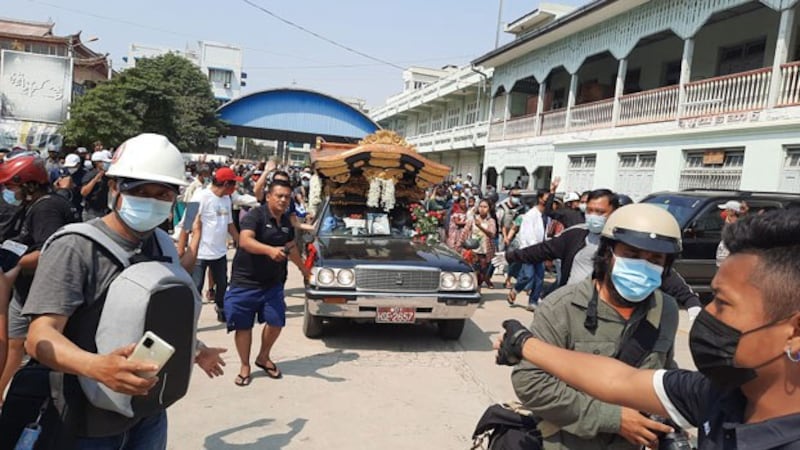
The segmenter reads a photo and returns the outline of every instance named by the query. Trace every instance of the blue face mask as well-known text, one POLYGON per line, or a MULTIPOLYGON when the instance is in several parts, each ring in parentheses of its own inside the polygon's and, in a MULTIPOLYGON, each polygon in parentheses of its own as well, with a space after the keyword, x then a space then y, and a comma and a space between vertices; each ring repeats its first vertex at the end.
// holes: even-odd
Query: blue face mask
POLYGON ((643 259, 638 259, 618 257, 614 255, 615 260, 611 275, 611 279, 614 286, 620 295, 629 302, 636 303, 641 302, 651 295, 653 291, 661 285, 664 268, 663 267, 643 259))
POLYGON ((585 217, 585 222, 589 231, 592 233, 597 234, 601 233, 606 222, 607 217, 603 215, 587 214, 585 217))
POLYGON ((124 223, 134 230, 140 232, 146 232, 154 229, 169 218, 172 209, 173 203, 150 198, 131 196, 122 194, 122 205, 117 212, 124 223))
POLYGON ((2 194, 3 200, 8 204, 13 206, 17 206, 21 205, 22 201, 17 198, 15 192, 9 189, 3 189, 2 194))

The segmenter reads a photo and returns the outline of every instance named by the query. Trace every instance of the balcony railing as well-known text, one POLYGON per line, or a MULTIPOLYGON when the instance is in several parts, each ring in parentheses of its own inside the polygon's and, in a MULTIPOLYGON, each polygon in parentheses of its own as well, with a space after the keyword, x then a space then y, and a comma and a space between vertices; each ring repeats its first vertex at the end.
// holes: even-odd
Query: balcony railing
POLYGON ((781 65, 781 84, 780 95, 778 99, 778 105, 783 106, 797 105, 800 104, 800 61, 787 64, 781 65))
MULTIPOLYGON (((683 104, 679 104, 681 96, 680 86, 676 85, 620 96, 617 123, 613 121, 614 99, 607 99, 573 107, 570 112, 570 123, 568 127, 566 109, 542 112, 539 125, 535 115, 493 122, 489 131, 489 141, 558 134, 573 131, 588 130, 657 122, 666 122, 681 119, 760 110, 769 106, 772 67, 759 69, 687 83, 684 87, 683 104)), ((776 106, 800 106, 800 61, 781 65, 781 79, 776 106)))
POLYGON ((563 108, 555 111, 549 111, 542 113, 541 135, 557 134, 564 131, 566 127, 567 108, 563 108))
POLYGON ((436 146, 446 145, 461 146, 463 141, 474 140, 478 140, 486 137, 488 122, 486 121, 479 122, 443 130, 412 136, 406 138, 407 142, 418 147, 420 151, 434 150, 436 146))
POLYGON ((686 98, 682 117, 693 117, 733 112, 761 109, 766 108, 771 76, 771 68, 763 68, 756 70, 729 75, 688 83, 686 87, 686 98))
POLYGON ((679 86, 675 85, 633 94, 625 95, 620 98, 620 102, 619 125, 629 125, 652 122, 672 120, 677 117, 679 93, 679 86))
POLYGON ((571 130, 579 130, 599 128, 610 126, 612 121, 613 105, 613 99, 607 99, 579 105, 573 108, 571 112, 570 127, 571 130))

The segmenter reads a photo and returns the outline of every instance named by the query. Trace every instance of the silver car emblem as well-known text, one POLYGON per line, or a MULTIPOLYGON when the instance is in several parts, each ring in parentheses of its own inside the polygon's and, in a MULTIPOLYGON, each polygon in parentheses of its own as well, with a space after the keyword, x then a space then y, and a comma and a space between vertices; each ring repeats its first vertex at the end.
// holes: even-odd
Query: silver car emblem
POLYGON ((404 280, 402 274, 398 273, 396 278, 395 283, 398 286, 400 286, 404 284, 404 280))

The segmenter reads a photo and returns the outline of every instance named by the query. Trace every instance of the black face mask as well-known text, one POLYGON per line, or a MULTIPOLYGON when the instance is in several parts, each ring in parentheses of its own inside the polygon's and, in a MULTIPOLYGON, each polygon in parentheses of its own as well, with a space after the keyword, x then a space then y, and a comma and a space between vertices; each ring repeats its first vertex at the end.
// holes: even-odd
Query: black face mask
POLYGON ((756 378, 758 374, 754 368, 736 367, 734 360, 737 348, 742 337, 749 334, 769 327, 780 321, 774 321, 744 333, 724 323, 703 309, 697 317, 691 329, 689 338, 690 350, 695 364, 700 372, 725 391, 733 390, 756 378))

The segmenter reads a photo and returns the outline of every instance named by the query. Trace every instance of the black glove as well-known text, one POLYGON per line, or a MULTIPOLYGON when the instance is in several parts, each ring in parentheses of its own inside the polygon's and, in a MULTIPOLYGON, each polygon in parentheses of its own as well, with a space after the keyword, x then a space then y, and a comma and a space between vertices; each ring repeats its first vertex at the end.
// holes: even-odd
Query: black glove
POLYGON ((519 363, 522 358, 522 349, 525 342, 533 336, 531 332, 517 320, 505 320, 502 325, 505 330, 505 333, 496 357, 496 364, 513 366, 519 363))

